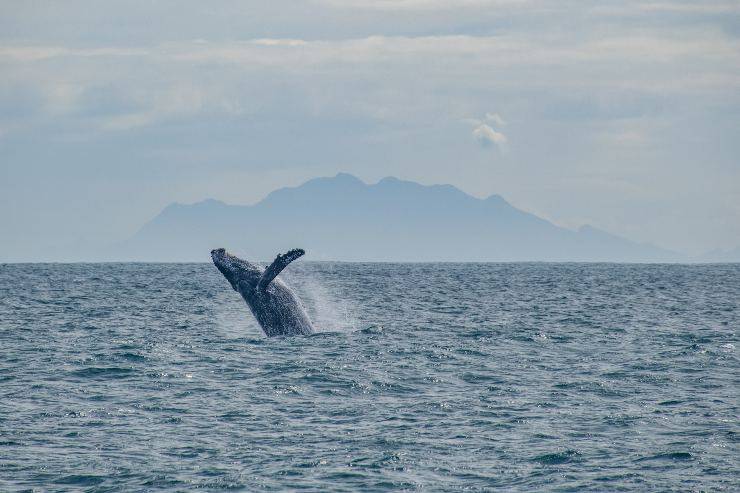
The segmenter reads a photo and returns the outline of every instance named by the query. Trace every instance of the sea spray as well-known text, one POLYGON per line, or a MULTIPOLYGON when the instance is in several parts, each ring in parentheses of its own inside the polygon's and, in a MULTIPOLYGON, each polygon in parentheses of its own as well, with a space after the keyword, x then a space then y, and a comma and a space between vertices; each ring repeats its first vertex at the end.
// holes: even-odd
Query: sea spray
POLYGON ((304 268, 290 273, 286 280, 299 296, 310 316, 315 328, 319 332, 350 332, 358 329, 357 317, 354 306, 335 289, 327 281, 322 274, 310 268, 304 268))

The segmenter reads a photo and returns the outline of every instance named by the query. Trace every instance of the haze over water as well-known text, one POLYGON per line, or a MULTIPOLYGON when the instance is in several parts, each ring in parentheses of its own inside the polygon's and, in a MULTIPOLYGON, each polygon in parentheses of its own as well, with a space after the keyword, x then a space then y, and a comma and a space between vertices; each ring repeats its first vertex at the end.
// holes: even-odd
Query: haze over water
POLYGON ((210 264, 140 264, 0 265, 0 491, 140 491, 233 490, 382 491, 400 489, 533 491, 541 488, 562 491, 739 490, 738 437, 738 324, 740 320, 740 265, 488 264, 402 264, 296 263, 283 278, 297 290, 322 333, 305 337, 265 339, 242 299, 210 264))

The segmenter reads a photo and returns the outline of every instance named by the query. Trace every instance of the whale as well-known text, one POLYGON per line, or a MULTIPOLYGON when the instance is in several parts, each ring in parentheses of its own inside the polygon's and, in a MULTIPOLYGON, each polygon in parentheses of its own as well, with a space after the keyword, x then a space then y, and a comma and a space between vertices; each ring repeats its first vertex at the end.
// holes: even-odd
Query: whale
POLYGON ((301 249, 293 249, 284 254, 278 254, 275 260, 265 269, 258 265, 230 254, 223 248, 211 250, 211 257, 214 264, 230 284, 232 288, 240 294, 247 304, 258 323, 268 337, 306 335, 316 332, 306 311, 298 297, 278 276, 291 262, 304 255, 305 251, 301 249))

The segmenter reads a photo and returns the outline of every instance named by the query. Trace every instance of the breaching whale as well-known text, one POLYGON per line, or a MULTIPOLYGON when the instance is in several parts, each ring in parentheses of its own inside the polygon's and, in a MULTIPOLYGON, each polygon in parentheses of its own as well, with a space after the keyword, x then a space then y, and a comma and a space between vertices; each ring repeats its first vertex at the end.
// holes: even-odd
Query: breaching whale
POLYGON ((288 264, 306 253, 301 249, 295 249, 277 257, 267 269, 227 253, 223 247, 210 251, 213 263, 229 282, 234 290, 240 293, 250 308, 253 314, 268 337, 277 336, 312 334, 314 330, 308 315, 294 292, 277 276, 288 264))

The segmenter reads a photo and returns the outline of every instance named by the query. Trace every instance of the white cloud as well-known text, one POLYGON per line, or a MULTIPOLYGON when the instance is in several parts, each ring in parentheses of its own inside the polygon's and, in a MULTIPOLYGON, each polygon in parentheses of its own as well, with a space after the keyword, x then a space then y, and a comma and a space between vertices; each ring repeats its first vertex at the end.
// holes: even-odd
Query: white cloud
MULTIPOLYGON (((125 100, 137 101, 137 110, 96 122, 104 129, 142 127, 202 114, 239 115, 276 115, 290 107, 310 117, 361 118, 414 127, 420 121, 447 121, 472 114, 496 100, 496 109, 469 123, 481 135, 475 139, 502 145, 502 138, 492 139, 482 124, 499 134, 508 123, 501 115, 515 108, 521 118, 567 119, 584 113, 595 119, 613 119, 597 102, 606 101, 623 108, 625 101, 652 101, 658 98, 693 101, 712 94, 729 94, 740 89, 739 40, 715 31, 683 31, 682 35, 661 32, 619 33, 609 38, 564 39, 557 43, 515 32, 492 36, 450 35, 424 36, 373 36, 345 39, 260 38, 236 41, 173 41, 142 48, 103 46, 88 48, 13 44, 0 48, 0 66, 7 86, 31 86, 43 95, 48 116, 57 118, 66 113, 80 115, 81 95, 89 88, 112 87, 125 100)), ((11 98, 0 84, 0 101, 11 98)))
POLYGON ((480 145, 486 147, 491 146, 495 146, 500 150, 505 150, 508 139, 503 133, 494 129, 493 127, 502 127, 506 125, 506 121, 497 113, 487 112, 482 120, 475 118, 465 118, 462 121, 472 125, 472 136, 480 145))
POLYGON ((307 42, 303 40, 299 39, 287 39, 265 38, 253 40, 253 43, 257 45, 268 46, 303 46, 307 44, 307 42))
POLYGON ((0 46, 0 61, 4 58, 22 62, 30 62, 56 58, 61 57, 97 57, 101 58, 121 56, 143 56, 148 54, 148 50, 112 47, 108 47, 85 49, 75 49, 64 46, 28 46, 20 45, 14 46, 0 46))
POLYGON ((508 141, 507 137, 502 133, 498 132, 486 124, 482 123, 473 129, 472 134, 476 141, 485 146, 496 145, 499 149, 503 149, 503 147, 508 141))
POLYGON ((533 3, 531 0, 457 0, 453 1, 447 0, 321 0, 321 3, 334 7, 341 8, 349 8, 385 11, 411 11, 458 10, 462 8, 488 8, 525 7, 533 3))
POLYGON ((683 3, 666 1, 667 2, 647 2, 643 4, 638 4, 637 8, 647 12, 676 12, 706 14, 737 14, 740 10, 740 4, 734 1, 728 2, 724 1, 714 2, 711 1, 683 3))
POLYGON ((506 126, 507 122, 497 113, 486 113, 485 117, 486 121, 487 121, 494 124, 499 127, 506 126))

